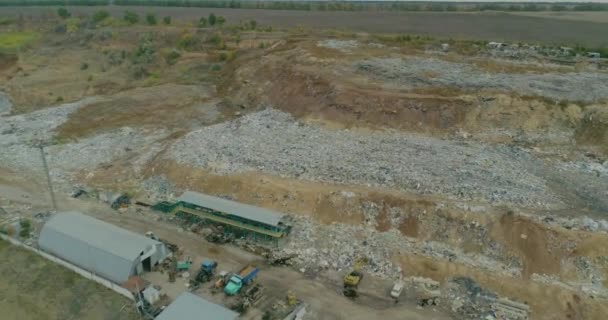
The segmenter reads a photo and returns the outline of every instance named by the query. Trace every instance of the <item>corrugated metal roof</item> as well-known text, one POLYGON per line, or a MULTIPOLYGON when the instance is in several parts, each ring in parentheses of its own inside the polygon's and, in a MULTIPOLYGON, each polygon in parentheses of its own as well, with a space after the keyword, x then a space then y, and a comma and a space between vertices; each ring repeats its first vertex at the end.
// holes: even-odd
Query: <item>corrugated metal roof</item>
POLYGON ((193 294, 188 292, 184 292, 177 297, 170 305, 155 318, 155 320, 195 320, 199 319, 220 320, 233 320, 237 318, 239 314, 220 305, 215 304, 193 294))
POLYGON ((159 242, 144 236, 121 228, 78 212, 66 212, 56 214, 45 224, 41 232, 41 239, 45 228, 50 228, 63 233, 71 237, 86 243, 91 246, 102 249, 107 252, 111 253, 122 258, 132 260, 142 252, 159 242))
POLYGON ((43 250, 112 281, 120 284, 127 280, 134 272, 138 258, 142 252, 146 252, 156 245, 161 245, 159 242, 138 234, 125 230, 113 225, 96 219, 78 212, 67 212, 54 215, 42 228, 38 241, 39 247, 43 250))
POLYGON ((277 226, 285 214, 273 211, 250 205, 240 203, 192 191, 188 191, 181 195, 177 200, 208 208, 240 217, 251 220, 261 222, 268 225, 277 226))

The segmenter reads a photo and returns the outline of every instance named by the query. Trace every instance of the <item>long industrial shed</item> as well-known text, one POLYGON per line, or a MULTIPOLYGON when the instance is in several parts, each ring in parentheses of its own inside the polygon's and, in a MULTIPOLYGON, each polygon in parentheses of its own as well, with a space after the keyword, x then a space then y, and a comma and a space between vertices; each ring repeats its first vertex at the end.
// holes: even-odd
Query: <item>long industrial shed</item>
POLYGON ((66 212, 56 214, 43 225, 38 241, 39 248, 44 251, 118 284, 125 282, 131 276, 136 275, 148 270, 168 256, 169 252, 164 244, 160 242, 118 227, 78 212, 66 212))
POLYGON ((187 190, 184 194, 177 198, 175 202, 161 202, 152 207, 153 209, 165 212, 192 217, 202 221, 223 226, 224 232, 240 237, 244 237, 253 240, 268 241, 275 243, 284 238, 290 233, 291 227, 286 220, 287 216, 283 213, 200 193, 187 190))

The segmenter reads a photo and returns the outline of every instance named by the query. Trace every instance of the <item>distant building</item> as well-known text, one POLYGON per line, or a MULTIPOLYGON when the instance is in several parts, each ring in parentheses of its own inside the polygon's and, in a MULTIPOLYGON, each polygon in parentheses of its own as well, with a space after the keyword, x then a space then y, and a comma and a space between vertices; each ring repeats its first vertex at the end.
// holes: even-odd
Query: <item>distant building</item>
POLYGON ((199 319, 222 320, 236 320, 239 314, 222 306, 208 301, 200 297, 188 292, 184 292, 178 296, 175 300, 158 315, 154 320, 188 320, 199 319))
POLYGON ((38 241, 39 246, 42 250, 118 284, 122 284, 132 276, 149 270, 168 256, 169 252, 163 243, 115 226, 78 212, 65 212, 54 215, 42 228, 38 241))
POLYGON ((165 202, 161 202, 152 208, 165 212, 200 220, 202 222, 221 226, 225 232, 240 237, 244 237, 253 240, 267 240, 272 242, 276 242, 287 236, 292 228, 285 222, 286 215, 282 213, 217 197, 190 191, 186 191, 183 195, 179 197, 175 203, 165 202))

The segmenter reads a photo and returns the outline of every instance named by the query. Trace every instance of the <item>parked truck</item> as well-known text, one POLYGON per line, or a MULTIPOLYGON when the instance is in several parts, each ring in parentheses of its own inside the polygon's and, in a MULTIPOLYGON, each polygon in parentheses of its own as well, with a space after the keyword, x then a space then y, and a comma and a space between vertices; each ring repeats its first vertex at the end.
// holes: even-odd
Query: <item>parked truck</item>
POLYGON ((248 265, 243 268, 237 273, 232 275, 228 281, 224 289, 225 294, 230 296, 235 295, 239 292, 241 288, 249 283, 254 279, 257 274, 260 270, 250 265, 248 265))

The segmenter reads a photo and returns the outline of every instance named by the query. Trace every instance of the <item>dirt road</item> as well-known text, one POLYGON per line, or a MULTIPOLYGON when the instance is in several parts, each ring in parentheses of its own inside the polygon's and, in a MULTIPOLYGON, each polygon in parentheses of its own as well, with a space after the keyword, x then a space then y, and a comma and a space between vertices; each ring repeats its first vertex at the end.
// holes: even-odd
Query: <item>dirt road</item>
MULTIPOLYGON (((205 259, 212 259, 218 261, 220 270, 236 270, 245 264, 252 263, 258 266, 261 270, 258 277, 259 282, 265 286, 268 300, 284 300, 287 290, 291 290, 309 306, 309 310, 321 319, 336 320, 342 319, 363 320, 378 318, 391 319, 451 319, 447 314, 431 309, 418 309, 415 305, 403 303, 397 304, 387 296, 391 282, 367 276, 360 286, 361 296, 357 301, 350 300, 341 294, 341 272, 325 272, 312 277, 287 267, 273 267, 266 265, 260 257, 230 245, 217 245, 206 242, 200 235, 181 230, 177 225, 164 221, 157 221, 159 214, 143 211, 137 214, 134 210, 121 214, 96 203, 69 199, 65 199, 62 206, 64 210, 80 210, 108 222, 139 233, 152 231, 158 236, 178 245, 184 249, 184 254, 192 257, 195 266, 205 259)), ((174 297, 185 290, 185 280, 181 279, 172 284, 167 282, 166 275, 148 274, 148 279, 162 286, 169 296, 174 297)), ((233 299, 226 299, 223 294, 211 295, 209 290, 199 289, 197 293, 212 301, 219 303, 230 304, 233 299)), ((248 312, 244 319, 258 319, 262 312, 254 309, 248 312)))

